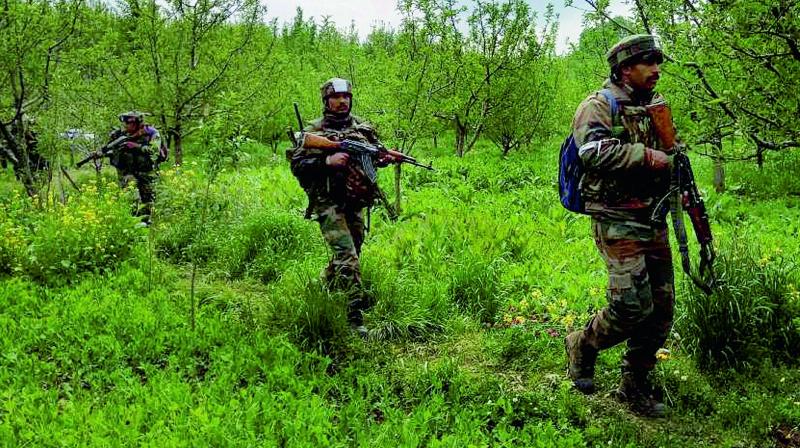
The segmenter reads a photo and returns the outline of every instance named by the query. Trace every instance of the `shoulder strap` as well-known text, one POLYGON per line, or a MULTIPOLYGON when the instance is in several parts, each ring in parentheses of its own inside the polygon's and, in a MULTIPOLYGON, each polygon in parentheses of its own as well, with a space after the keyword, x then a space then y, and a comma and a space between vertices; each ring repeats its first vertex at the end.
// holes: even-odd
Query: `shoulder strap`
POLYGON ((600 93, 606 98, 610 105, 611 109, 612 121, 615 119, 618 112, 618 104, 616 99, 610 89, 607 88, 600 90, 599 94, 600 93))
POLYGON ((318 118, 307 124, 302 130, 304 132, 310 132, 319 131, 323 130, 323 125, 322 127, 323 119, 324 118, 318 118))

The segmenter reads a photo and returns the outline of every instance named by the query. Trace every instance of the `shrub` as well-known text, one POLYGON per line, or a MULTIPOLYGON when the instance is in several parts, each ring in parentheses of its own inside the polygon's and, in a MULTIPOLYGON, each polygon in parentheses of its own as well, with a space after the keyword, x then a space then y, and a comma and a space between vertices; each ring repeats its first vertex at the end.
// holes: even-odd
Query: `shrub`
POLYGON ((243 218, 241 223, 221 232, 220 243, 216 245, 217 253, 215 267, 231 278, 240 278, 247 275, 257 278, 266 283, 276 280, 281 276, 288 262, 308 255, 308 241, 314 241, 318 238, 312 226, 306 225, 301 217, 289 212, 265 207, 243 218), (223 243, 223 238, 228 241, 223 243))
POLYGON ((99 188, 93 180, 84 185, 82 194, 67 197, 65 202, 48 203, 43 207, 34 206, 29 198, 13 196, 1 205, 0 232, 3 238, 0 244, 0 273, 24 272, 37 281, 45 283, 58 284, 73 281, 79 273, 108 271, 133 256, 147 230, 134 227, 137 219, 132 217, 124 192, 115 187, 99 188))
POLYGON ((21 269, 22 255, 24 254, 27 243, 24 230, 17 219, 15 219, 15 215, 20 212, 21 202, 18 196, 14 196, 11 201, 5 202, 0 202, 0 274, 10 274, 21 269))
POLYGON ((204 261, 213 258, 215 250, 214 232, 208 232, 209 228, 227 233, 229 229, 223 223, 229 223, 234 217, 231 195, 223 191, 216 184, 211 187, 208 199, 205 195, 206 181, 196 167, 181 167, 163 171, 158 186, 158 200, 156 212, 156 223, 158 230, 156 234, 156 245, 159 251, 172 261, 188 261, 190 245, 196 260, 204 261), (200 229, 199 225, 204 207, 206 207, 205 229, 200 229), (220 226, 226 227, 220 230, 220 226))
POLYGON ((30 241, 25 262, 26 271, 36 280, 54 283, 72 279, 77 273, 107 271, 134 254, 134 249, 148 231, 134 226, 138 219, 131 216, 128 200, 122 199, 125 193, 116 188, 105 188, 99 194, 95 184, 89 183, 81 195, 70 197, 65 204, 55 203, 50 210, 44 210, 37 214, 32 225, 30 241))
POLYGON ((689 299, 684 301, 684 314, 678 321, 690 349, 697 359, 701 367, 714 370, 732 367, 738 369, 749 367, 768 359, 786 362, 795 361, 800 353, 800 297, 797 291, 796 264, 783 258, 779 253, 765 254, 742 239, 733 239, 722 244, 714 267, 719 282, 712 295, 707 296, 691 284, 689 299))

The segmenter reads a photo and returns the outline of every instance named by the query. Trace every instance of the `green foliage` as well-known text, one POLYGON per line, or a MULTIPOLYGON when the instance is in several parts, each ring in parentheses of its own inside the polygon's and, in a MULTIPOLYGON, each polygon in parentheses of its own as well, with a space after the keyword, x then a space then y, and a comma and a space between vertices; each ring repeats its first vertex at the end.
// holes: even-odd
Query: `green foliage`
POLYGON ((347 294, 329 292, 312 269, 295 270, 285 277, 279 285, 282 296, 274 295, 271 315, 276 326, 285 330, 298 345, 310 349, 316 349, 323 353, 329 353, 342 348, 342 342, 350 335, 345 317, 347 294))
POLYGON ((263 282, 268 283, 280 277, 286 266, 286 262, 296 259, 304 254, 307 242, 317 240, 310 230, 296 215, 283 211, 266 209, 244 217, 241 223, 236 226, 231 226, 226 229, 229 236, 228 244, 221 246, 215 258, 215 267, 223 275, 233 278, 249 277, 256 278, 263 282))
MULTIPOLYGON (((590 312, 604 304, 605 271, 584 218, 565 215, 545 174, 552 161, 529 152, 513 152, 505 159, 486 142, 464 157, 443 156, 436 159, 437 172, 404 175, 409 206, 399 222, 389 222, 375 212, 362 256, 363 278, 375 305, 367 313, 368 339, 355 338, 346 325, 346 296, 327 292, 318 276, 328 257, 315 223, 301 219, 305 198, 282 160, 269 156, 243 162, 233 170, 224 157, 205 197, 210 173, 203 160, 162 171, 155 224, 151 229, 156 257, 150 274, 143 234, 128 243, 128 258, 94 274, 71 275, 62 287, 26 279, 19 270, 0 280, 3 365, 0 376, 3 391, 0 438, 8 443, 97 445, 150 443, 317 446, 388 445, 475 446, 690 446, 712 438, 723 445, 770 445, 773 428, 792 428, 798 420, 797 371, 775 362, 765 374, 707 376, 685 349, 693 338, 678 326, 682 340, 670 340, 671 358, 660 361, 657 378, 673 411, 667 422, 657 424, 635 418, 603 394, 588 398, 575 394, 564 376, 563 335, 584 323, 590 312), (197 252, 196 329, 190 331, 188 263, 193 243, 197 252), (207 212, 206 230, 196 236, 202 206, 207 212), (57 408, 59 415, 40 411, 57 408)), ((774 257, 774 247, 781 246, 785 260, 797 258, 797 239, 783 231, 794 216, 790 200, 750 204, 746 198, 721 193, 708 198, 716 235, 722 242, 733 229, 760 229, 751 239, 774 257)), ((70 198, 66 208, 108 214, 132 225, 127 197, 106 184, 103 193, 87 192, 91 184, 83 178, 83 196, 70 198)), ((6 203, 0 222, 27 243, 28 228, 44 218, 34 204, 17 196, 6 203)), ((604 353, 599 362, 597 381, 602 390, 611 390, 618 381, 619 350, 604 353)), ((697 165, 701 180, 709 167, 697 165)), ((16 247, 9 237, 0 248, 16 247)), ((688 284, 679 276, 679 290, 688 284)))
POLYGON ((702 367, 715 370, 731 367, 739 369, 750 368, 771 359, 776 362, 794 362, 800 352, 800 298, 795 262, 783 257, 780 252, 766 253, 749 244, 740 236, 720 245, 720 255, 715 264, 715 271, 719 279, 719 284, 710 297, 693 288, 691 298, 685 304, 685 315, 681 320, 680 330, 702 367))
POLYGON ((800 152, 784 152, 770 155, 760 169, 754 165, 740 162, 727 164, 726 169, 730 178, 728 186, 729 190, 736 195, 762 199, 783 198, 789 196, 800 196, 800 180, 798 176, 788 175, 800 169, 800 152))
MULTIPOLYGON (((162 173, 159 194, 159 219, 163 225, 156 234, 156 245, 161 253, 173 261, 190 261, 190 248, 199 262, 228 279, 238 279, 247 276, 260 279, 266 283, 277 280, 290 262, 315 254, 307 242, 320 239, 313 228, 296 211, 288 212, 279 205, 263 208, 261 192, 247 189, 263 182, 271 182, 260 176, 227 177, 221 181, 207 185, 208 176, 190 165, 190 168, 172 169, 162 173), (198 226, 205 206, 206 224, 204 230, 198 226), (203 196, 208 185, 208 196, 203 196)), ((289 176, 283 176, 278 182, 293 191, 299 189, 289 176)), ((300 198, 293 197, 290 204, 297 208, 300 198)))
POLYGON ((128 195, 118 190, 114 184, 107 185, 98 192, 98 186, 93 182, 84 186, 83 194, 69 197, 65 203, 48 204, 44 209, 37 208, 31 200, 15 195, 0 203, 3 218, 0 223, 4 236, 0 249, 1 271, 7 273, 23 273, 40 282, 58 284, 74 280, 76 275, 87 272, 102 272, 112 270, 119 264, 135 255, 137 246, 144 236, 142 229, 134 227, 136 220, 131 216, 129 207, 125 205, 128 195))
MULTIPOLYGON (((258 2, 235 0, 186 6, 173 2, 128 2, 112 12, 100 3, 11 2, 0 25, 5 72, 0 79, 0 121, 7 123, 20 101, 36 111, 43 150, 55 162, 52 188, 34 200, 22 199, 9 172, 0 173, 0 353, 0 445, 385 446, 770 446, 800 423, 797 276, 794 261, 800 257, 795 153, 768 154, 760 172, 743 164, 727 164, 731 192, 707 194, 719 254, 720 291, 711 298, 702 297, 680 274, 677 330, 660 360, 656 378, 672 411, 663 423, 639 419, 602 393, 587 397, 576 394, 564 374, 563 336, 605 304, 606 272, 592 239, 587 218, 566 213, 555 198, 554 157, 578 103, 609 74, 603 54, 623 33, 601 14, 589 14, 590 25, 569 55, 554 55, 554 10, 537 18, 525 1, 464 3, 451 0, 407 0, 398 5, 404 20, 398 29, 377 28, 364 40, 325 18, 318 21, 299 12, 291 24, 266 23, 258 2), (367 339, 355 338, 346 325, 346 295, 329 293, 318 276, 328 256, 316 224, 301 218, 306 199, 280 156, 287 124, 297 127, 290 103, 297 100, 306 120, 321 112, 318 85, 333 75, 354 81, 356 112, 377 125, 386 143, 434 160, 435 172, 403 169, 404 212, 396 223, 375 212, 361 259, 366 292, 375 304, 366 314, 367 339), (78 126, 104 136, 120 110, 145 109, 164 135, 188 147, 183 166, 162 169, 153 228, 135 229, 128 194, 87 180, 95 174, 70 171, 83 191, 75 194, 57 173, 73 156, 57 133, 78 126), (505 159, 493 145, 509 150, 505 159)), ((796 141, 794 58, 787 38, 794 9, 768 23, 774 3, 731 2, 728 16, 721 5, 660 1, 637 3, 680 62, 697 61, 720 98, 711 98, 693 66, 666 64, 660 87, 673 105, 680 130, 691 140, 701 140, 723 125, 722 155, 750 156, 753 131, 776 142, 796 141), (722 43, 711 38, 721 29, 732 37, 722 43), (721 106, 732 107, 735 123, 721 106)), ((596 380, 602 391, 616 386, 621 347, 602 354, 596 380)), ((697 173, 703 187, 712 167, 699 160, 697 173)), ((614 20, 630 29, 640 29, 639 18, 614 20)))
POLYGON ((483 323, 494 323, 498 312, 499 306, 503 298, 498 290, 499 273, 503 264, 502 258, 491 262, 490 263, 473 253, 465 252, 458 261, 454 261, 454 265, 452 269, 452 278, 449 292, 455 303, 477 317, 483 323))

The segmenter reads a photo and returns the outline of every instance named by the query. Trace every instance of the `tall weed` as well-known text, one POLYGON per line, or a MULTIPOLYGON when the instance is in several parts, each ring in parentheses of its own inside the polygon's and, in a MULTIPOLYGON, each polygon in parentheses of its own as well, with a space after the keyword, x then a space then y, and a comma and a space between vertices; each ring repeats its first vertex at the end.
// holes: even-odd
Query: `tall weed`
POLYGON ((271 313, 269 318, 274 326, 286 332, 292 341, 307 349, 313 349, 325 353, 331 352, 347 338, 349 332, 346 322, 346 295, 329 291, 314 273, 314 266, 302 265, 290 271, 275 285, 268 299, 271 305, 271 313))
POLYGON ((800 296, 795 262, 784 258, 778 253, 766 254, 742 238, 736 238, 722 242, 715 266, 718 284, 712 295, 707 296, 692 285, 690 289, 690 297, 685 302, 684 313, 678 321, 679 329, 687 341, 689 349, 696 357, 701 367, 712 370, 731 368, 740 369, 748 368, 770 359, 783 362, 795 362, 800 354, 800 296))
POLYGON ((466 251, 459 259, 454 261, 457 264, 453 267, 450 288, 450 294, 456 304, 478 318, 483 323, 494 323, 503 298, 499 286, 499 275, 500 269, 504 262, 500 259, 490 261, 476 254, 466 251))

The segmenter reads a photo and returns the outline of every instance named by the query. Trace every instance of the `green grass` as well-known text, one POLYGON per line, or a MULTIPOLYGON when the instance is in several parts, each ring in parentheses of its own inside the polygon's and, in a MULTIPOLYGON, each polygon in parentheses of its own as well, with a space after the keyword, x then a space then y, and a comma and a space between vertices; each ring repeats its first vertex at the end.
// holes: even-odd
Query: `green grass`
MULTIPOLYGON (((708 368, 696 351, 698 335, 683 329, 703 302, 676 265, 678 304, 676 329, 667 344, 672 356, 658 364, 655 380, 664 387, 671 414, 661 422, 634 417, 607 395, 619 379, 620 347, 603 353, 598 364, 599 393, 587 398, 572 391, 564 372, 563 336, 603 306, 606 274, 591 237, 588 219, 564 212, 555 196, 555 144, 501 159, 499 150, 482 145, 462 159, 441 154, 434 157, 435 172, 404 169, 404 214, 394 224, 375 211, 362 258, 364 282, 377 303, 365 317, 371 333, 364 342, 350 334, 344 321, 345 298, 325 291, 318 276, 329 256, 315 223, 301 219, 306 200, 283 160, 266 148, 221 173, 205 202, 202 163, 162 172, 156 222, 150 233, 133 231, 127 196, 107 201, 114 189, 72 197, 67 205, 38 209, 10 193, 16 189, 8 173, 3 173, 0 227, 6 237, 0 245, 0 329, 3 335, 0 369, 0 444, 7 446, 629 446, 776 446, 776 432, 800 426, 800 372, 772 346, 738 370, 708 368), (189 265, 193 253, 199 264, 196 331, 190 331, 189 265), (87 233, 80 218, 90 205, 106 218, 100 232, 87 233), (209 210, 205 229, 198 226, 202 206, 209 210), (70 238, 58 239, 56 229, 70 238)), ((728 243, 743 240, 759 255, 748 266, 753 272, 782 273, 772 289, 789 305, 779 321, 797 324, 798 276, 779 263, 800 259, 800 200, 768 184, 770 163, 763 174, 743 166, 731 171, 742 178, 758 178, 764 194, 740 191, 708 195, 708 205, 722 258, 737 253, 728 243)), ((698 159, 696 169, 704 191, 710 177, 708 163, 698 159)), ((391 170, 383 170, 382 184, 391 186, 391 170)), ((743 275, 734 262, 726 275, 743 275)))

